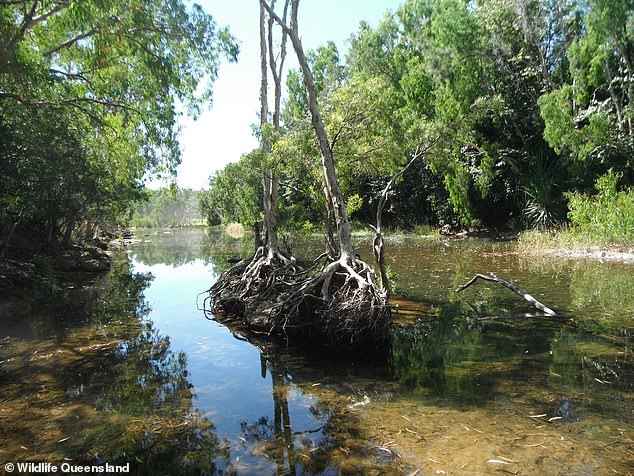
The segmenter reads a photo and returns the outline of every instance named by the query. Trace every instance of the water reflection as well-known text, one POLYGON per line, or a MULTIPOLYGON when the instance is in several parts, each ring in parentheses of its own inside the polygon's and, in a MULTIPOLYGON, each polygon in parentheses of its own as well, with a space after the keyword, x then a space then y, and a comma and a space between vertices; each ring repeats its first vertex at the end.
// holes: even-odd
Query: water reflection
MULTIPOLYGON (((245 451, 238 461, 234 459, 230 467, 222 469, 237 471, 241 474, 273 474, 280 475, 321 474, 400 474, 400 461, 389 458, 374 449, 372 443, 364 438, 359 418, 369 394, 375 399, 379 393, 377 382, 361 375, 371 370, 366 366, 357 369, 357 364, 314 354, 306 355, 294 350, 281 347, 276 343, 253 334, 232 322, 224 322, 239 342, 248 342, 258 350, 259 377, 270 385, 268 399, 271 404, 265 413, 253 419, 240 419, 239 447, 232 454, 245 451)), ((385 375, 386 369, 375 369, 371 373, 385 375)))
POLYGON ((133 247, 135 260, 145 265, 150 266, 159 264, 171 266, 175 268, 202 259, 207 263, 212 264, 220 273, 231 266, 231 261, 244 257, 253 252, 253 238, 248 235, 238 239, 218 231, 209 231, 203 228, 196 228, 188 230, 177 230, 137 231, 138 242, 133 247))
MULTIPOLYGON (((13 322, 2 322, 4 338, 1 351, 2 408, 0 412, 0 454, 5 461, 49 461, 57 464, 65 460, 83 463, 130 463, 133 474, 165 474, 174 471, 184 474, 200 474, 204 471, 214 473, 214 461, 220 456, 229 458, 228 452, 218 439, 213 423, 194 408, 185 353, 171 350, 169 337, 162 334, 146 317, 150 310, 143 294, 152 281, 152 275, 132 273, 127 259, 119 259, 110 274, 93 293, 95 299, 86 303, 85 314, 91 316, 89 322, 66 319, 64 327, 40 325, 34 326, 38 331, 29 336, 13 322)), ((41 323, 49 321, 49 316, 44 316, 41 323)))
MULTIPOLYGON (((634 361, 632 351, 634 275, 626 265, 520 257, 511 244, 471 240, 453 241, 397 238, 388 243, 388 256, 397 279, 398 304, 389 362, 343 359, 284 348, 232 326, 206 321, 196 307, 195 294, 208 288, 230 261, 251 252, 251 243, 197 230, 145 236, 148 242, 135 244, 127 258, 116 267, 100 291, 76 299, 76 310, 52 316, 34 309, 1 324, 0 373, 0 455, 6 460, 131 461, 137 474, 377 474, 490 474, 504 469, 516 474, 627 474, 634 462, 634 361), (565 320, 541 319, 527 303, 499 285, 484 283, 457 295, 453 290, 477 272, 499 272, 567 316, 565 320)), ((318 238, 296 253, 309 256, 323 245, 318 238)), ((361 254, 370 257, 369 240, 360 238, 361 254)))
MULTIPOLYGON (((541 316, 501 316, 479 319, 471 317, 479 312, 462 312, 458 303, 447 303, 439 308, 436 317, 422 316, 413 323, 398 324, 393 328, 391 344, 391 362, 393 374, 406 391, 441 399, 459 406, 487 404, 501 395, 521 395, 521 388, 530 383, 567 396, 587 391, 584 401, 596 400, 596 409, 601 414, 606 407, 599 404, 606 396, 603 391, 631 391, 634 387, 634 360, 628 339, 607 334, 592 333, 570 321, 559 321, 541 316)), ((621 415, 634 423, 634 409, 631 405, 632 395, 627 398, 629 407, 623 408, 624 397, 617 398, 621 415)))

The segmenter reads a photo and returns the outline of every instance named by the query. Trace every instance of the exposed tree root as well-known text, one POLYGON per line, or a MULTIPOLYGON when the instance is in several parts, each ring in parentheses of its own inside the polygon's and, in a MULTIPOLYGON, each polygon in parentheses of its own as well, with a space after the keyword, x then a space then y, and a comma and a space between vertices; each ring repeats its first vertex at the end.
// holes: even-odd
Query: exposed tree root
POLYGON ((380 292, 374 284, 374 271, 362 260, 342 258, 329 264, 314 277, 298 282, 286 295, 277 312, 283 318, 281 330, 290 337, 306 336, 320 340, 333 347, 347 347, 382 344, 387 340, 390 314, 385 294, 380 292))
POLYGON ((364 261, 344 258, 330 263, 317 273, 301 270, 294 261, 283 256, 266 257, 259 249, 252 258, 244 260, 223 274, 210 290, 205 307, 210 304, 214 314, 223 317, 234 317, 245 323, 252 331, 285 336, 293 344, 311 342, 338 348, 366 345, 382 345, 387 341, 390 318, 390 313, 385 294, 379 291, 374 283, 374 272, 364 261))
POLYGON ((267 324, 254 316, 254 310, 262 300, 266 300, 275 289, 287 279, 303 274, 294 258, 289 258, 280 253, 267 253, 266 247, 260 247, 254 255, 239 262, 220 276, 218 280, 208 291, 209 295, 205 302, 205 310, 211 309, 213 313, 245 320, 246 324, 257 327, 261 330, 265 328, 267 324))

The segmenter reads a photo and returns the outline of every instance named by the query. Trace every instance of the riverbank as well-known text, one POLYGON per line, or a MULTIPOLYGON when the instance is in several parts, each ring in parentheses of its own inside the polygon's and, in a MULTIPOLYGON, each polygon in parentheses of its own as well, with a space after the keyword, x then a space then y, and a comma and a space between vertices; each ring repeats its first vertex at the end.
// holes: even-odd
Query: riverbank
MULTIPOLYGON (((404 232, 397 230, 385 233, 386 242, 396 241, 408 236, 415 236, 423 238, 436 238, 444 241, 459 240, 470 238, 478 238, 495 241, 517 241, 518 245, 515 252, 527 256, 542 256, 567 259, 590 259, 608 262, 634 263, 634 242, 622 241, 615 241, 598 237, 592 237, 563 230, 550 232, 546 231, 524 230, 510 230, 500 231, 492 229, 470 230, 455 231, 447 228, 439 229, 426 227, 410 232, 404 232)), ((356 236, 363 236, 361 232, 356 236)), ((368 232, 368 237, 372 234, 368 232)))
MULTIPOLYGON (((438 240, 449 243, 453 240, 462 240, 472 238, 477 238, 494 241, 517 241, 518 245, 515 252, 527 256, 537 256, 568 259, 587 259, 610 262, 634 263, 634 243, 626 242, 615 242, 605 239, 589 237, 564 230, 554 232, 510 229, 500 230, 495 229, 457 230, 450 227, 436 228, 428 226, 418 226, 411 230, 394 229, 383 232, 387 244, 399 242, 404 239, 413 237, 438 240)), ((150 233, 173 233, 176 229, 134 228, 132 236, 111 242, 111 248, 120 249, 139 242, 143 236, 150 237, 150 233)), ((251 232, 238 223, 203 228, 211 232, 222 233, 233 239, 246 239, 251 232)), ((371 240, 375 233, 364 224, 355 221, 353 225, 353 237, 358 241, 371 240)), ((321 238, 322 233, 310 233, 289 234, 288 242, 295 246, 304 238, 321 238)))
POLYGON ((0 318, 6 315, 15 314, 18 309, 28 313, 33 306, 43 306, 53 308, 73 305, 77 292, 93 285, 110 270, 112 262, 112 252, 104 250, 96 246, 73 245, 56 253, 35 253, 20 249, 12 249, 8 256, 0 261, 0 318))
POLYGON ((518 252, 527 255, 536 255, 575 259, 589 259, 615 262, 634 263, 634 243, 622 241, 618 242, 576 234, 566 231, 548 232, 526 231, 519 234, 518 239, 518 252))

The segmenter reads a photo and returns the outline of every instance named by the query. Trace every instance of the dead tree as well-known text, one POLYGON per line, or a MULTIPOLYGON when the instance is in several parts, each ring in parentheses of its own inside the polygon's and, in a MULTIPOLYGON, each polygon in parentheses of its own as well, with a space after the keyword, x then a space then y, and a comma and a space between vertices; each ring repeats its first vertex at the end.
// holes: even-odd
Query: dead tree
POLYGON ((287 34, 290 39, 298 59, 306 91, 312 125, 319 145, 327 199, 331 202, 336 224, 339 255, 336 260, 326 265, 321 272, 314 277, 307 279, 291 293, 281 311, 288 316, 294 317, 307 309, 315 311, 322 320, 330 321, 327 331, 334 340, 340 340, 338 334, 352 341, 360 334, 369 332, 386 333, 389 321, 389 310, 386 297, 374 284, 374 270, 363 261, 355 257, 350 223, 345 206, 345 202, 337 178, 334 163, 333 151, 320 112, 314 80, 299 37, 298 16, 299 0, 291 0, 290 24, 276 14, 272 7, 264 0, 259 2, 287 34))
POLYGON ((456 290, 457 294, 473 284, 479 279, 487 281, 495 282, 509 289, 529 302, 536 308, 550 316, 556 317, 560 316, 555 311, 546 306, 522 289, 511 283, 499 277, 493 273, 488 273, 491 275, 487 276, 482 274, 476 274, 473 278, 463 285, 459 286, 456 290))
POLYGON ((376 226, 370 225, 375 232, 373 240, 373 251, 375 259, 379 268, 381 279, 381 284, 387 297, 391 293, 391 289, 385 263, 384 250, 384 242, 382 234, 382 213, 388 198, 388 195, 396 180, 405 173, 410 166, 424 153, 419 145, 407 164, 388 181, 381 193, 377 207, 376 220, 376 226))

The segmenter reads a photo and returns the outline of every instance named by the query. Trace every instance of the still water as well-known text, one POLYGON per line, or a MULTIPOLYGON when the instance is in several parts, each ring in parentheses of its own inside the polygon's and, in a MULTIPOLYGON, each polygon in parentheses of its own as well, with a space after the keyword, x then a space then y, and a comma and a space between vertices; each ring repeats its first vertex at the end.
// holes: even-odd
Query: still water
MULTIPOLYGON (((251 244, 222 235, 193 230, 149 233, 117 259, 112 271, 89 290, 71 293, 73 303, 52 303, 52 311, 27 304, 0 322, 0 463, 24 461, 85 464, 130 462, 133 474, 466 474, 634 474, 634 267, 625 264, 519 256, 515 243, 406 237, 387 240, 387 255, 396 288, 396 311, 389 355, 356 357, 310 354, 246 335, 242 330, 207 320, 197 306, 197 294, 209 288, 228 261, 248 253, 251 244), (492 271, 514 282, 565 316, 565 320, 536 316, 529 304, 499 285, 479 282, 458 295, 453 290, 477 273, 492 271)), ((319 255, 319 241, 296 248, 297 255, 319 255)), ((369 239, 360 238, 359 249, 365 260, 371 258, 369 239)))

